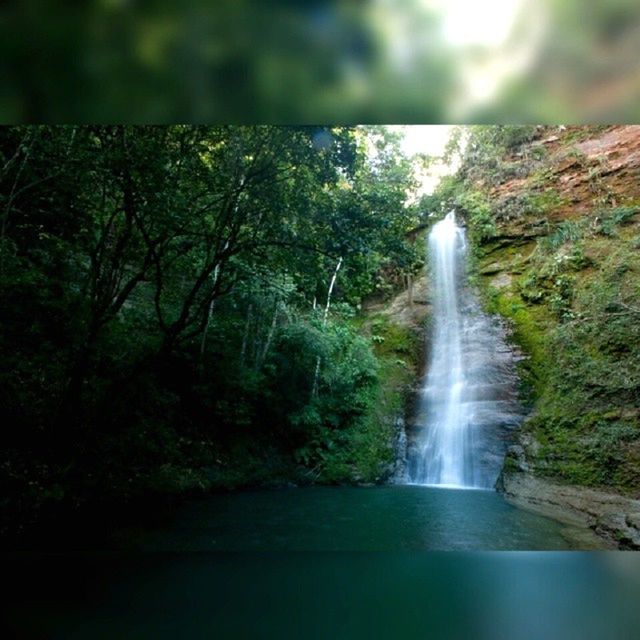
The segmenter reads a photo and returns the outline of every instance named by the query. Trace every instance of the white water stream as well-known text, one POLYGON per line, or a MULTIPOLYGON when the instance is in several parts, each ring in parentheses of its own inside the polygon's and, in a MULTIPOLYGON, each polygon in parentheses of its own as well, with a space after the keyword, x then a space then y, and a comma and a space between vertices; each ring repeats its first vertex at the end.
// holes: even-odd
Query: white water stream
POLYGON ((513 369, 514 353, 505 343, 503 328, 497 321, 483 313, 476 297, 466 285, 466 256, 467 246, 464 229, 456 224, 454 211, 432 227, 428 242, 429 259, 431 268, 432 326, 430 361, 419 399, 418 431, 408 455, 406 474, 408 483, 466 488, 490 488, 494 486, 506 450, 509 429, 520 422, 521 414, 516 391, 517 378, 513 369))

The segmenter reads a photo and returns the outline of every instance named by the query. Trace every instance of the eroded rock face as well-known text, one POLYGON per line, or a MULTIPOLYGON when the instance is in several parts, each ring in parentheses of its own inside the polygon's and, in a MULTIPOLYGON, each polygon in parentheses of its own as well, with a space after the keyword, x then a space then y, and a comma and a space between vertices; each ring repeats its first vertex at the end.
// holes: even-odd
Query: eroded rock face
POLYGON ((411 290, 407 289, 396 296, 389 305, 381 310, 383 314, 387 315, 393 323, 412 330, 422 335, 424 331, 425 320, 431 310, 431 305, 428 288, 428 278, 424 275, 414 279, 411 290))
POLYGON ((623 325, 622 321, 638 307, 637 296, 640 268, 640 125, 603 127, 568 127, 539 143, 546 151, 530 174, 496 182, 482 189, 492 206, 496 225, 495 234, 480 246, 477 269, 480 285, 488 290, 495 301, 495 308, 512 323, 518 343, 531 358, 524 368, 525 381, 533 386, 529 396, 536 411, 547 411, 546 419, 517 431, 517 442, 510 447, 498 485, 510 502, 566 523, 574 532, 578 547, 640 549, 640 440, 638 434, 637 394, 626 389, 637 389, 637 339, 633 321, 623 325), (615 324, 618 337, 600 341, 615 324), (596 486, 611 464, 607 486, 596 486), (588 367, 599 360, 606 362, 601 371, 588 367), (570 379, 575 396, 568 393, 564 378, 570 379), (578 347, 580 355, 572 360, 567 355, 578 347), (611 463, 602 452, 611 453, 611 463), (588 472, 596 466, 598 474, 588 472))
MULTIPOLYGON (((536 364, 525 368, 525 380, 532 385, 547 373, 538 369, 540 358, 557 361, 562 353, 549 348, 548 336, 559 325, 557 309, 550 304, 561 296, 559 272, 574 285, 567 303, 566 331, 586 327, 597 314, 589 296, 594 281, 595 301, 602 294, 598 287, 615 283, 625 306, 610 306, 597 311, 602 314, 611 313, 612 323, 637 309, 640 226, 640 126, 613 126, 604 128, 570 127, 542 142, 547 153, 537 169, 529 175, 473 187, 481 189, 493 206, 496 220, 495 235, 481 245, 476 269, 481 287, 489 285, 498 302, 492 309, 504 314, 524 352, 537 358, 536 364), (544 242, 560 229, 581 231, 577 239, 569 236, 544 254, 544 242), (629 210, 614 233, 603 228, 602 220, 618 208, 629 210)), ((568 426, 553 443, 555 447, 550 455, 548 439, 542 449, 534 436, 547 431, 539 425, 530 433, 518 430, 517 442, 510 447, 498 486, 510 502, 564 522, 578 548, 604 548, 640 549, 640 503, 637 499, 640 489, 640 441, 636 438, 621 449, 626 476, 615 476, 610 488, 595 487, 596 478, 586 477, 593 487, 578 486, 580 474, 569 474, 576 456, 563 458, 565 442, 573 437, 568 426), (566 471, 567 485, 556 481, 566 471)), ((638 428, 637 397, 627 391, 635 366, 632 356, 638 340, 625 340, 618 359, 607 354, 612 379, 620 381, 620 393, 613 394, 616 403, 605 401, 566 406, 566 413, 577 422, 585 405, 597 409, 605 427, 617 421, 638 428)), ((426 281, 422 282, 424 294, 414 292, 414 311, 410 312, 406 294, 403 300, 397 300, 396 316, 418 328, 428 311, 426 281), (424 314, 418 320, 415 311, 424 314)), ((416 409, 408 410, 405 447, 410 456, 420 424, 416 409)), ((526 397, 533 402, 554 392, 563 403, 563 394, 541 385, 526 397)), ((594 438, 599 434, 587 424, 580 437, 594 438)), ((587 370, 583 379, 590 380, 587 370)))
POLYGON ((526 436, 524 441, 514 445, 509 449, 504 468, 498 480, 497 487, 509 502, 519 507, 554 519, 567 525, 566 536, 580 549, 615 548, 625 550, 640 550, 640 501, 615 494, 579 486, 558 484, 549 479, 535 476, 527 459, 526 450, 537 445, 531 441, 531 436, 526 436))
POLYGON ((510 273, 499 272, 495 277, 490 280, 490 285, 496 289, 502 289, 510 286, 514 277, 510 273))
POLYGON ((571 136, 586 131, 591 134, 592 127, 571 127, 560 136, 554 136, 543 142, 549 156, 543 165, 546 173, 545 188, 557 191, 557 202, 540 216, 531 217, 533 212, 529 211, 528 219, 522 220, 521 212, 527 211, 527 202, 522 200, 523 194, 534 188, 529 176, 507 180, 491 189, 491 199, 499 210, 507 212, 500 221, 499 235, 504 236, 507 242, 543 235, 548 232, 548 224, 570 219, 577 219, 590 214, 596 199, 602 195, 599 191, 603 189, 613 205, 615 201, 640 196, 640 184, 637 179, 640 168, 640 125, 614 125, 581 141, 571 142, 571 136), (515 211, 516 215, 512 218, 508 211, 515 211))
MULTIPOLYGON (((524 416, 523 409, 518 399, 518 380, 515 367, 522 354, 507 341, 508 329, 498 316, 490 316, 483 312, 473 291, 467 288, 461 297, 462 341, 466 375, 468 383, 462 396, 472 424, 473 436, 473 466, 476 472, 477 486, 489 487, 493 485, 502 466, 507 448, 512 441, 513 430, 520 424, 524 416)), ((424 454, 422 446, 432 424, 432 418, 424 401, 424 385, 416 387, 408 407, 405 429, 407 434, 406 452, 408 475, 415 478, 415 469, 424 454)))

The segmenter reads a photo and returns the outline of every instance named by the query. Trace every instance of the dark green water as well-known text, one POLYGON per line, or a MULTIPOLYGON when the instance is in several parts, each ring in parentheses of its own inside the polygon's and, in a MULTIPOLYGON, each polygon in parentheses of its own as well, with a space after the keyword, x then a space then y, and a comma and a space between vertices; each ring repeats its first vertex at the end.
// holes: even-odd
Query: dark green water
POLYGON ((150 638, 279 639, 283 638, 369 640, 380 638, 506 640, 590 640, 636 638, 640 622, 640 554, 616 552, 594 553, 534 551, 538 549, 567 549, 556 523, 512 508, 493 492, 399 486, 370 488, 319 488, 246 492, 215 496, 185 505, 162 527, 127 532, 128 551, 90 551, 59 553, 6 553, 1 557, 5 590, 2 618, 6 638, 150 638), (487 549, 529 549, 525 551, 492 552, 487 549))
POLYGON ((561 552, 297 552, 259 553, 249 552, 153 553, 3 558, 3 582, 8 588, 2 599, 4 638, 90 639, 297 639, 324 640, 329 639, 506 640, 633 640, 640 630, 640 554, 619 552, 597 553, 561 552))
POLYGON ((346 487, 318 487, 299 489, 242 492, 215 496, 191 503, 177 512, 171 523, 156 531, 146 531, 133 538, 135 544, 141 549, 194 551, 231 550, 291 551, 296 550, 326 551, 461 550, 561 550, 570 548, 556 522, 512 507, 498 494, 492 491, 429 488, 420 486, 385 486, 368 488, 346 487))

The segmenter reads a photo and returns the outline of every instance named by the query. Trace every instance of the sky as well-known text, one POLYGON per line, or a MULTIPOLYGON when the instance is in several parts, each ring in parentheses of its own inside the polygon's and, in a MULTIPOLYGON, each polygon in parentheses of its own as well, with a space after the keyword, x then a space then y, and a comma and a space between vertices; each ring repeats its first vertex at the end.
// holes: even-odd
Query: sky
POLYGON ((445 39, 451 44, 457 46, 467 46, 480 45, 494 48, 503 44, 511 32, 519 12, 523 6, 523 0, 484 0, 480 2, 469 2, 469 0, 421 0, 425 5, 439 9, 444 18, 443 28, 445 39))
MULTIPOLYGON (((438 156, 442 155, 454 125, 388 125, 389 129, 404 133, 404 138, 401 144, 402 151, 409 157, 419 154, 438 156)), ((427 172, 422 171, 416 166, 416 176, 421 185, 414 197, 418 198, 424 194, 432 193, 442 176, 452 173, 456 168, 436 162, 427 172)))
POLYGON ((424 153, 430 155, 441 155, 444 149, 452 129, 454 125, 390 125, 389 128, 396 131, 402 131, 405 136, 401 146, 406 155, 409 157, 418 153, 424 153))

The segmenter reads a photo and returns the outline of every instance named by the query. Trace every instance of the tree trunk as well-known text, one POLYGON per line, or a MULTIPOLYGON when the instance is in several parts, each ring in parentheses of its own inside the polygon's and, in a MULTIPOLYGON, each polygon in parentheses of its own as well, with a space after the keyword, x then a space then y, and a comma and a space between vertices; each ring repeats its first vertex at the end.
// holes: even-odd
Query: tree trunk
POLYGON ((252 304, 248 305, 246 320, 245 323, 245 330, 243 336, 242 345, 240 355, 240 364, 243 365, 244 363, 246 351, 251 320, 252 314, 252 304))
POLYGON ((337 278, 338 272, 342 264, 343 259, 341 256, 339 259, 332 277, 328 291, 326 304, 324 312, 323 323, 323 327, 326 326, 330 305, 332 292, 337 278))
MULTIPOLYGON (((340 257, 333 274, 329 287, 327 295, 327 299, 324 311, 322 327, 326 327, 330 305, 332 292, 337 278, 338 273, 342 264, 343 258, 340 257)), ((312 397, 317 397, 318 383, 321 360, 319 356, 317 357, 312 389, 312 397)))
MULTIPOLYGON (((215 304, 215 298, 212 298, 208 309, 207 316, 207 320, 203 332, 200 348, 200 355, 202 356, 204 353, 206 345, 206 340, 212 316, 215 304)), ((215 289, 218 279, 221 265, 217 264, 214 270, 213 275, 213 288, 215 289)))
POLYGON ((266 359, 275 331, 277 324, 277 320, 278 314, 280 307, 280 303, 279 299, 276 303, 271 323, 264 347, 262 351, 259 359, 257 368, 260 368, 264 363, 266 359))

